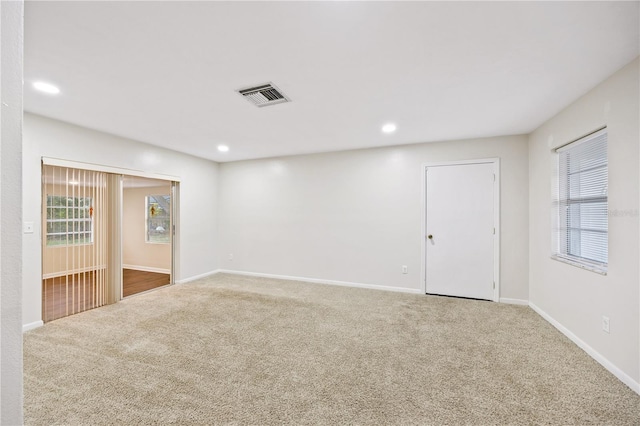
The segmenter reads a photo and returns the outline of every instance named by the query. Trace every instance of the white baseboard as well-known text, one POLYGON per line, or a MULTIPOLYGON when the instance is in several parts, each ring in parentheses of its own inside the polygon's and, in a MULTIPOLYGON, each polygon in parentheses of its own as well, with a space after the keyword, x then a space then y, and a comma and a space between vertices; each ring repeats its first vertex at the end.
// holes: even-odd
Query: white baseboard
POLYGON ((123 269, 128 269, 146 272, 150 272, 166 274, 170 274, 171 270, 169 269, 144 266, 134 265, 124 264, 122 265, 123 269))
POLYGON ((640 383, 636 381, 628 375, 606 358, 574 334, 568 329, 530 301, 529 306, 537 313, 582 349, 595 360, 631 389, 638 394, 640 394, 640 383))
POLYGON ((26 324, 24 324, 22 328, 23 333, 30 330, 38 328, 43 326, 44 324, 42 320, 40 320, 38 321, 33 322, 26 324))
POLYGON ((225 273, 239 275, 251 276, 287 280, 307 282, 321 284, 370 289, 399 292, 417 294, 423 293, 420 289, 407 288, 386 286, 370 284, 356 283, 331 280, 320 279, 304 277, 287 276, 283 275, 259 273, 242 271, 226 270, 218 270, 219 273, 225 273))
POLYGON ((219 270, 215 270, 201 274, 189 277, 179 280, 174 283, 178 284, 182 284, 186 283, 211 276, 221 272, 220 268, 219 270))
POLYGON ((500 298, 499 301, 501 303, 518 305, 529 306, 529 301, 527 300, 522 299, 504 298, 500 298))

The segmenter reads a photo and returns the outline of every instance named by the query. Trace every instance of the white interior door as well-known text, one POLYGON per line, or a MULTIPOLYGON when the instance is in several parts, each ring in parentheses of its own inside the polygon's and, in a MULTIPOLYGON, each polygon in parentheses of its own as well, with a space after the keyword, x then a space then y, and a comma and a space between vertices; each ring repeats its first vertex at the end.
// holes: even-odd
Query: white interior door
POLYGON ((475 163, 435 166, 428 166, 426 170, 426 293, 491 300, 494 299, 494 254, 495 234, 494 195, 495 163, 475 163))

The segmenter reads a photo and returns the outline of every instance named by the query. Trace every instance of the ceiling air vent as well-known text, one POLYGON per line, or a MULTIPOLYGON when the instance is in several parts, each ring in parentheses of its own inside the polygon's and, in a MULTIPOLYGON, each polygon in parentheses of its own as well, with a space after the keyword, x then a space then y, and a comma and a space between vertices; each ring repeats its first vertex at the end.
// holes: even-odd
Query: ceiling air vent
POLYGON ((282 92, 271 83, 267 83, 259 86, 238 90, 239 93, 258 107, 262 107, 290 101, 282 92))

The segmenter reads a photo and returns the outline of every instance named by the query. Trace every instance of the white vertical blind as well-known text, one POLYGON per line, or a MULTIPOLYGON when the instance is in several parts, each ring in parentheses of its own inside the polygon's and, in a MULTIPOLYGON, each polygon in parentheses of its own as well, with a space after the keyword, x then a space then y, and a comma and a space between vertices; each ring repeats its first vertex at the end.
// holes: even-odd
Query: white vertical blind
POLYGON ((557 255, 580 264, 605 270, 608 262, 608 178, 607 133, 605 128, 579 140, 557 149, 558 163, 557 212, 558 218, 557 255))
POLYGON ((48 321, 104 305, 108 285, 106 272, 108 235, 107 230, 108 216, 107 173, 43 165, 43 320, 48 321))

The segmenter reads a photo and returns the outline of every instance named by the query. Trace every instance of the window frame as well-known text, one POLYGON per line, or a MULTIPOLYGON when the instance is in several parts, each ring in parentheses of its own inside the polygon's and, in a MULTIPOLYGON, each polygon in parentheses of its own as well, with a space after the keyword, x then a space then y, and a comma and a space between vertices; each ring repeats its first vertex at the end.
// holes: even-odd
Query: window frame
POLYGON ((171 202, 172 202, 170 194, 149 194, 145 196, 145 243, 152 244, 171 244, 172 240, 172 234, 171 230, 172 226, 171 213, 171 202), (166 211, 166 218, 168 218, 169 226, 165 230, 168 234, 168 241, 155 241, 151 240, 149 231, 150 229, 150 198, 157 200, 158 197, 168 198, 169 208, 168 210, 162 209, 166 211))
POLYGON ((45 246, 49 248, 90 245, 94 244, 94 234, 93 217, 91 213, 89 216, 80 217, 79 211, 93 208, 93 197, 63 196, 64 195, 47 194, 45 198, 47 215, 45 226, 45 246), (59 210, 66 211, 68 215, 69 210, 79 212, 72 214, 71 218, 67 217, 63 218, 50 218, 48 213, 53 210, 59 210), (49 204, 55 197, 64 198, 69 199, 74 198, 74 206, 68 206, 68 200, 66 206, 49 204), (67 232, 49 232, 50 224, 53 229, 55 223, 66 223, 67 232), (50 244, 50 237, 57 237, 60 236, 66 236, 65 241, 58 244, 50 244), (85 223, 84 230, 75 231, 73 225, 71 231, 69 231, 69 224, 81 223, 85 223), (69 236, 77 235, 85 235, 89 234, 89 242, 84 238, 81 240, 69 236), (79 199, 89 200, 88 206, 86 205, 82 206, 76 205, 79 199), (87 224, 90 226, 87 231, 87 224))
MULTIPOLYGON (((553 150, 556 172, 554 186, 554 216, 556 223, 553 233, 554 237, 552 259, 607 276, 609 262, 608 253, 609 240, 608 205, 609 198, 608 193, 609 178, 608 173, 608 136, 607 127, 598 130, 553 150), (562 174, 561 160, 562 154, 604 136, 604 145, 605 161, 604 166, 599 166, 591 170, 604 169, 606 194, 584 196, 573 199, 567 189, 571 187, 570 178, 573 173, 562 174), (563 247, 563 240, 569 242, 571 238, 569 234, 570 230, 577 230, 580 237, 583 232, 592 232, 596 230, 583 227, 568 226, 571 218, 568 208, 576 205, 581 206, 595 203, 604 204, 606 230, 598 229, 597 231, 605 234, 606 262, 600 261, 570 253, 570 243, 563 247), (561 192, 562 185, 566 185, 567 193, 566 197, 561 197, 561 192), (567 223, 563 225, 563 215, 567 223), (567 213, 562 212, 563 207, 567 213)), ((579 172, 591 171, 588 168, 579 172)), ((583 245, 579 240, 578 244, 583 245)))

